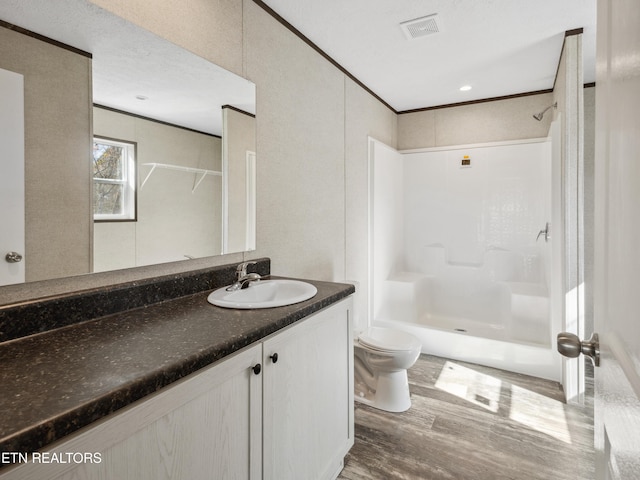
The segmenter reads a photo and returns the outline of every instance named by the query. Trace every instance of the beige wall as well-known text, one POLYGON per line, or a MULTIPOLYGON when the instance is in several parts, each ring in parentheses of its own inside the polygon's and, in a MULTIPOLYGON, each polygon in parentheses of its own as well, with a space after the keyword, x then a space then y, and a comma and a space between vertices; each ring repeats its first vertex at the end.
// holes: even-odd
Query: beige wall
POLYGON ((136 143, 137 185, 137 222, 97 222, 94 227, 94 272, 182 260, 186 259, 185 255, 196 257, 210 256, 221 253, 222 223, 221 187, 221 176, 206 176, 196 190, 191 192, 199 177, 192 173, 156 168, 142 188, 141 183, 152 168, 144 163, 158 163, 217 171, 221 172, 221 138, 202 134, 99 108, 94 108, 94 135, 136 143))
POLYGON ((225 251, 230 252, 246 251, 247 239, 247 157, 248 152, 256 153, 256 122, 254 117, 228 108, 223 108, 223 162, 226 166, 227 200, 228 219, 227 224, 227 242, 225 251))
POLYGON ((180 46, 240 76, 245 76, 242 48, 243 40, 243 12, 244 2, 240 0, 155 0, 151 3, 147 0, 89 0, 94 4, 112 12, 127 20, 180 46))
POLYGON ((345 236, 345 76, 321 56, 251 1, 244 1, 247 77, 257 85, 257 187, 257 256, 271 256, 273 273, 328 280, 344 280, 345 236))
POLYGON ((0 27, 0 68, 24 74, 25 102, 25 234, 26 240, 24 256, 27 281, 89 272, 91 263, 91 210, 87 199, 90 193, 90 164, 87 158, 90 147, 91 59, 7 29, 0 27))
POLYGON ((541 111, 553 102, 553 93, 540 94, 466 105, 402 114, 398 115, 398 150, 408 150, 422 148, 483 143, 546 137, 548 132, 551 119, 551 115, 545 115, 542 121, 536 121, 532 115, 541 111))

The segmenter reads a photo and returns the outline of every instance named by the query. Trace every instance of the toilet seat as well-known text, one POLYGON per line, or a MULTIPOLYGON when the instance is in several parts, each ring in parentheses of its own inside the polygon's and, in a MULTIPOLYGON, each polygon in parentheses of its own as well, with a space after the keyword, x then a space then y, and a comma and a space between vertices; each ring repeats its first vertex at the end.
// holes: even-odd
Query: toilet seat
POLYGON ((386 328, 375 327, 371 327, 366 331, 361 333, 358 337, 358 342, 367 348, 381 352, 397 352, 414 350, 420 346, 415 337, 404 332, 386 328))

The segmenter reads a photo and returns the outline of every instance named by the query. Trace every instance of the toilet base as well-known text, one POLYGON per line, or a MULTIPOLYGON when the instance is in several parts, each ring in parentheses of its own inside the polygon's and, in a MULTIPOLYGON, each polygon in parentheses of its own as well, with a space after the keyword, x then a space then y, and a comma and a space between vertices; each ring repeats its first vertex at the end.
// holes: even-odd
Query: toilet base
POLYGON ((402 370, 391 372, 379 372, 377 379, 376 390, 374 391, 356 379, 356 391, 354 397, 355 400, 375 408, 394 413, 404 412, 410 408, 411 404, 407 374, 407 370, 402 370))

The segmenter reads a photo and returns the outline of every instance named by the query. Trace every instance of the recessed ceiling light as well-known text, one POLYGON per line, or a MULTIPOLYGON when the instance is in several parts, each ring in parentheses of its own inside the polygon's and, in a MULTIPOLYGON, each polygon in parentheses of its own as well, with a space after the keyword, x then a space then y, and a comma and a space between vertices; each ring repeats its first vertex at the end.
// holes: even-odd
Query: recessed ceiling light
POLYGON ((463 91, 468 91, 472 89, 472 86, 468 85, 461 86, 459 90, 465 92, 463 91))

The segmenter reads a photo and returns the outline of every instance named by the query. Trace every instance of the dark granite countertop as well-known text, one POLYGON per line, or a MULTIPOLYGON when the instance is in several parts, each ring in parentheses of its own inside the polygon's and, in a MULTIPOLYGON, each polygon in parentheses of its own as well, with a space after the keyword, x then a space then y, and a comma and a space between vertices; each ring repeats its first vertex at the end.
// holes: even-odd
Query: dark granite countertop
POLYGON ((0 343, 0 452, 33 452, 157 390, 261 339, 353 293, 353 285, 305 280, 318 288, 316 296, 304 302, 284 307, 253 310, 235 310, 216 307, 206 302, 210 290, 114 314, 41 333, 0 343))

